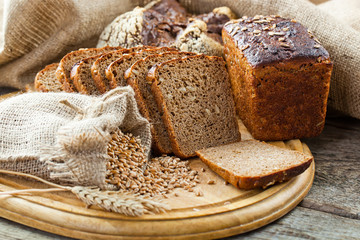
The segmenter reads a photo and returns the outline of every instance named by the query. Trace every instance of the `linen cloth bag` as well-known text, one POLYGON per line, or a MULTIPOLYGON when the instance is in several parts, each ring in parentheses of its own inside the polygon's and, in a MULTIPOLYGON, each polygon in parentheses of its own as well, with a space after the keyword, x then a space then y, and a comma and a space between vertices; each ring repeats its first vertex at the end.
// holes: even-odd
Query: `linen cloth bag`
POLYGON ((150 124, 138 111, 132 87, 124 87, 115 89, 100 97, 96 97, 72 93, 28 93, 19 95, 0 102, 0 169, 10 170, 35 175, 59 183, 80 186, 97 186, 103 189, 111 189, 105 184, 106 164, 109 159, 107 152, 107 145, 111 138, 110 133, 118 129, 125 133, 131 133, 140 139, 147 155, 149 155, 151 141, 150 124))
MULTIPOLYGON (((22 89, 29 83, 33 82, 35 74, 47 64, 58 60, 68 51, 82 47, 95 46, 98 37, 106 25, 112 21, 115 17, 138 6, 143 6, 149 2, 148 0, 110 0, 98 1, 76 0, 4 0, 3 26, 0 45, 0 86, 9 86, 22 89)), ((360 32, 349 24, 353 22, 339 20, 340 16, 349 19, 349 15, 357 15, 359 11, 342 10, 345 14, 334 18, 334 7, 318 7, 306 0, 179 0, 190 12, 197 13, 210 12, 214 7, 229 6, 239 17, 244 15, 251 16, 258 14, 266 15, 277 14, 289 18, 294 18, 309 28, 329 52, 334 63, 328 105, 353 117, 360 118, 360 70, 358 66, 360 61, 360 32), (330 15, 321 9, 332 11, 330 15)), ((346 2, 355 0, 341 0, 342 9, 345 9, 346 2)))

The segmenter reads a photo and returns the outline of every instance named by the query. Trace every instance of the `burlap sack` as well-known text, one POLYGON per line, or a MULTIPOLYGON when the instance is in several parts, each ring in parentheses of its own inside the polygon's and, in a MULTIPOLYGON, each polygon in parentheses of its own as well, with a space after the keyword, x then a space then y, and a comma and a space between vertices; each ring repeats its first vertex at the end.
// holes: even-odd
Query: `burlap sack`
MULTIPOLYGON (((83 42, 89 39, 93 39, 93 47, 96 43, 96 39, 106 25, 118 15, 138 5, 143 6, 150 1, 118 0, 92 1, 82 0, 64 0, 60 1, 46 0, 5 0, 3 41, 0 50, 0 85, 24 88, 26 84, 32 82, 37 71, 47 64, 62 56, 65 52, 78 47, 87 47, 83 42)), ((344 22, 340 21, 306 0, 180 0, 190 12, 199 13, 210 12, 213 8, 225 5, 229 7, 239 16, 246 15, 250 16, 258 14, 278 14, 285 17, 294 18, 305 25, 318 37, 325 47, 329 51, 334 62, 334 69, 330 88, 329 105, 353 117, 360 118, 360 69, 357 65, 360 61, 360 33, 344 22)))
POLYGON ((103 189, 107 187, 105 183, 106 164, 109 159, 107 152, 107 145, 111 138, 110 133, 119 128, 124 132, 138 136, 146 149, 146 153, 149 154, 151 139, 149 122, 139 114, 133 92, 132 87, 116 88, 101 97, 93 97, 79 94, 61 93, 34 93, 22 94, 4 101, 0 103, 0 169, 10 170, 32 174, 52 181, 80 186, 97 186, 103 189))

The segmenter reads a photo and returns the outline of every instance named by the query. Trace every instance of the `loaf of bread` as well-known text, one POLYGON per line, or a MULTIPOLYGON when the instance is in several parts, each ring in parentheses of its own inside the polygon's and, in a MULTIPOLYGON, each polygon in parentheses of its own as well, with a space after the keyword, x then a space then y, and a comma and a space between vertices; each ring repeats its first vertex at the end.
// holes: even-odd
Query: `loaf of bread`
POLYGON ((233 142, 240 140, 240 133, 238 127, 233 100, 231 94, 231 88, 229 79, 224 60, 219 57, 211 57, 204 55, 196 55, 183 58, 174 59, 152 67, 148 73, 147 80, 152 83, 152 91, 158 105, 159 112, 162 113, 162 118, 168 132, 173 152, 178 156, 182 158, 188 158, 196 155, 195 151, 201 149, 233 142))
POLYGON ((148 73, 152 66, 172 59, 177 58, 194 55, 194 53, 184 52, 179 52, 175 51, 173 52, 166 52, 161 54, 157 54, 151 55, 134 63, 125 73, 125 78, 127 82, 134 90, 136 99, 140 112, 144 117, 148 119, 151 124, 151 128, 153 143, 153 148, 156 153, 163 154, 167 154, 172 153, 172 150, 167 131, 164 123, 161 118, 161 114, 158 109, 155 99, 151 91, 151 86, 146 82, 146 78, 148 73))
POLYGON ((121 49, 121 47, 114 47, 104 46, 106 47, 98 48, 94 48, 80 49, 76 51, 73 51, 67 54, 62 58, 56 71, 56 76, 62 84, 62 89, 67 92, 77 92, 77 91, 70 77, 70 74, 73 66, 77 63, 81 61, 82 59, 90 57, 96 55, 102 54, 106 52, 117 50, 121 49))
POLYGON ((313 157, 296 151, 282 148, 254 140, 247 140, 234 143, 200 150, 196 152, 200 159, 214 171, 234 186, 243 189, 250 189, 260 187, 266 187, 278 182, 282 182, 290 179, 304 172, 311 164, 313 157))
POLYGON ((119 86, 126 86, 127 82, 124 77, 124 74, 127 69, 131 67, 131 65, 135 63, 135 62, 148 56, 154 54, 161 53, 169 51, 177 51, 176 49, 165 47, 157 47, 159 48, 154 48, 143 50, 141 51, 123 55, 122 57, 113 62, 107 67, 106 72, 106 76, 107 78, 110 82, 110 87, 111 89, 115 88, 119 86))
POLYGON ((184 7, 176 0, 156 0, 143 7, 137 7, 130 11, 119 16, 105 28, 99 39, 97 47, 110 46, 122 46, 127 48, 142 45, 175 47, 183 51, 192 51, 209 55, 222 55, 222 47, 221 30, 224 24, 231 19, 235 18, 235 14, 227 7, 223 7, 215 8, 212 12, 199 15, 194 15, 187 13, 184 7))
POLYGON ((43 92, 58 92, 62 91, 62 85, 58 79, 57 80, 55 72, 59 64, 60 63, 54 63, 46 66, 45 67, 45 68, 38 72, 35 78, 34 84, 35 90, 43 92))
POLYGON ((311 137, 319 135, 323 128, 325 121, 327 99, 329 90, 330 78, 332 67, 328 52, 322 47, 317 39, 302 25, 294 20, 286 19, 276 16, 257 16, 249 18, 245 17, 229 22, 223 28, 224 51, 231 80, 233 93, 238 113, 241 119, 254 138, 261 140, 280 140, 311 137))

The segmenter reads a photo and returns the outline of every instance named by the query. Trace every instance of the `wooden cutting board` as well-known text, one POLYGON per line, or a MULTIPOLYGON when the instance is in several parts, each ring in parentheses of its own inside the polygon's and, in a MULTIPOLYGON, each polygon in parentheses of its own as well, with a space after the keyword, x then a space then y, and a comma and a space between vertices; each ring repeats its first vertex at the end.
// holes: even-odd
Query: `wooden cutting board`
MULTIPOLYGON (((240 190, 230 185, 226 185, 224 180, 213 172, 198 159, 194 158, 190 162, 190 167, 199 171, 201 183, 196 187, 194 192, 188 192, 182 189, 176 189, 177 197, 173 194, 163 201, 173 209, 166 213, 139 217, 128 217, 118 214, 104 211, 95 207, 88 208, 72 194, 68 192, 45 193, 33 195, 9 196, 10 195, 0 196, 0 216, 22 224, 53 233, 74 238, 87 239, 187 239, 219 238, 243 233, 263 226, 283 216, 295 207, 306 195, 310 189, 313 181, 315 169, 314 163, 302 174, 286 182, 265 189, 247 190, 240 190), (199 197, 195 195, 196 190, 200 190, 204 195, 199 197), (216 184, 212 185, 207 184, 208 180, 215 180, 216 184), (205 172, 200 171, 204 168, 205 172)), ((37 188, 48 188, 43 184, 31 180, 0 174, 0 191, 9 191, 18 189, 37 188)), ((296 150, 311 154, 307 146, 298 140, 292 140, 285 142, 272 142, 272 144, 282 147, 296 150)), ((240 127, 242 134, 242 139, 248 139, 252 137, 240 122, 240 127)))

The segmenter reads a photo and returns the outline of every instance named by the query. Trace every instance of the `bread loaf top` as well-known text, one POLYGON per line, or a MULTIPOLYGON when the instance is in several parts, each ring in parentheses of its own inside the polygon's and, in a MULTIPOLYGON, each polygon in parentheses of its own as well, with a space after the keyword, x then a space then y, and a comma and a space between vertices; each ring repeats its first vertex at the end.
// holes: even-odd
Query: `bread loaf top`
POLYGON ((324 60, 329 60, 329 54, 325 48, 320 44, 319 40, 314 37, 310 31, 302 25, 294 20, 287 19, 277 16, 261 16, 249 17, 245 17, 226 23, 223 29, 223 40, 225 34, 230 36, 235 43, 235 44, 242 52, 251 66, 257 67, 276 62, 282 61, 293 60, 312 59, 320 62, 324 60))

